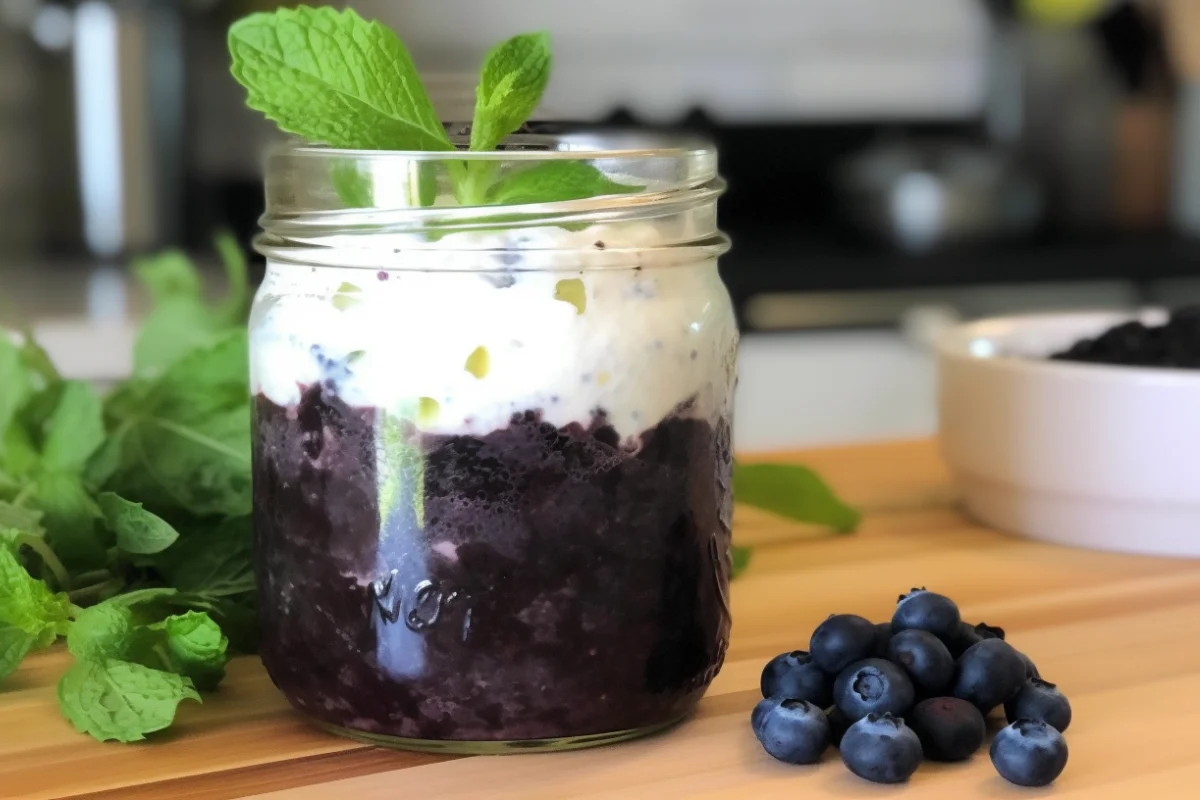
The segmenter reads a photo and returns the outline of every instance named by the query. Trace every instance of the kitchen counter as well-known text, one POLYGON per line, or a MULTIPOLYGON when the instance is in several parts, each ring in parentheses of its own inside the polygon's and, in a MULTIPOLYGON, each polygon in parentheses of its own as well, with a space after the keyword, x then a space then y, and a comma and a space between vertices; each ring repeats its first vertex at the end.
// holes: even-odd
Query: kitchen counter
POLYGON ((1030 654, 1046 678, 1059 684, 1072 700, 1075 719, 1067 734, 1071 761, 1055 786, 1036 795, 1091 800, 1194 797, 1200 781, 1200 690, 1200 562, 1077 551, 1010 538, 975 525, 954 511, 949 478, 930 441, 791 453, 779 457, 813 466, 866 514, 861 531, 849 536, 823 536, 744 508, 735 521, 735 540, 757 546, 750 568, 732 587, 734 631, 725 666, 694 716, 664 734, 628 743, 573 753, 495 757, 452 757, 379 750, 312 730, 290 710, 254 658, 236 659, 222 688, 201 706, 185 702, 172 730, 140 745, 100 744, 73 732, 57 712, 54 686, 68 659, 61 650, 33 656, 0 687, 0 791, 4 799, 86 797, 97 800, 265 798, 387 800, 400 796, 455 798, 667 797, 944 798, 1027 796, 998 778, 984 751, 962 765, 924 764, 907 787, 879 787, 853 777, 831 749, 817 767, 792 767, 774 761, 761 750, 748 728, 762 664, 779 652, 806 646, 809 632, 830 612, 855 612, 877 619, 889 618, 897 594, 913 586, 929 586, 958 600, 965 618, 1003 625, 1014 645, 1030 654))

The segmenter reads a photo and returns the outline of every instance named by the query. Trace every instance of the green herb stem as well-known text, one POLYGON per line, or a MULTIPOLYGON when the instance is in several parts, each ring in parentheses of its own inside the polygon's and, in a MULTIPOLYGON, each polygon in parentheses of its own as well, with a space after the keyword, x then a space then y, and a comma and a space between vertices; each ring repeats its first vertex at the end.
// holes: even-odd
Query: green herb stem
POLYGON ((12 501, 12 505, 19 506, 23 506, 24 502, 30 498, 36 490, 36 483, 30 482, 25 485, 14 498, 12 501))
POLYGON ((68 590, 72 584, 71 576, 65 567, 50 547, 43 537, 34 534, 22 533, 16 537, 17 544, 27 546, 36 553, 54 576, 60 590, 68 590))
POLYGON ((106 581, 67 592, 68 597, 72 604, 78 604, 82 602, 99 602, 118 593, 124 587, 125 583, 122 579, 112 578, 106 581))
POLYGON ((81 573, 74 578, 75 582, 83 586, 87 586, 105 581, 113 577, 110 571, 106 569, 99 569, 81 573))

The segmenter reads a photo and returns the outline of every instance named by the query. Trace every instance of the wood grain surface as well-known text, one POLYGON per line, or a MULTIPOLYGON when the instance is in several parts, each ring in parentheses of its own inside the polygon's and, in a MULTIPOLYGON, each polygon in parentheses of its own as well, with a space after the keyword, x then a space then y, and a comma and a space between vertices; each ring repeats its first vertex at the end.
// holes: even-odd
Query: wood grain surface
POLYGON ((0 798, 222 799, 239 797, 378 800, 398 798, 729 797, 847 798, 914 797, 948 800, 1041 796, 1098 800, 1200 797, 1200 562, 1075 551, 1006 537, 977 526, 954 512, 949 479, 930 441, 778 455, 816 468, 867 515, 861 530, 852 536, 828 537, 739 508, 734 538, 756 547, 751 569, 733 585, 734 631, 726 665, 693 717, 665 734, 634 742, 575 753, 457 758, 371 749, 309 728, 290 711, 254 659, 238 659, 221 689, 200 706, 185 703, 175 728, 143 745, 100 744, 75 733, 57 712, 53 687, 67 659, 60 651, 34 656, 0 687, 0 798), (881 620, 889 617, 897 594, 914 585, 926 585, 956 598, 967 618, 1005 626, 1013 643, 1033 656, 1043 674, 1069 694, 1076 714, 1067 735, 1071 760, 1059 781, 1049 790, 1020 790, 1001 781, 983 752, 962 765, 925 764, 906 787, 877 787, 851 776, 832 749, 818 767, 788 767, 762 753, 747 727, 762 664, 778 652, 806 646, 809 631, 830 612, 857 612, 881 620))

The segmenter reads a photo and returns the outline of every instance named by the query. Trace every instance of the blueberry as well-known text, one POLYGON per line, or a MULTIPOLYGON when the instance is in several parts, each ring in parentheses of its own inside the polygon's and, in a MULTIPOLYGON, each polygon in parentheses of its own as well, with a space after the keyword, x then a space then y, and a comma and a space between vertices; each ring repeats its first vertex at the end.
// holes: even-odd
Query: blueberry
POLYGON ((952 636, 958 631, 961 620, 958 607, 947 597, 927 590, 914 588, 911 592, 900 597, 892 620, 893 633, 909 629, 918 629, 925 630, 943 639, 952 636))
POLYGON ((1006 636, 1004 629, 997 626, 992 626, 982 622, 973 627, 980 639, 995 638, 1005 640, 1006 636))
POLYGON ((806 700, 823 708, 828 707, 832 702, 833 677, 822 671, 807 652, 799 650, 779 655, 767 663, 762 673, 760 686, 763 697, 777 696, 787 698, 806 700))
POLYGON ((887 657, 889 661, 902 667, 908 674, 916 688, 928 696, 940 695, 949 688, 954 679, 955 662, 946 646, 934 635, 924 630, 910 629, 895 634, 890 640, 887 657))
POLYGON ((1040 674, 1035 664, 1025 653, 1018 651, 1018 654, 1024 663, 1025 665, 1027 679, 1040 678, 1040 674))
POLYGON ((903 720, 888 714, 871 714, 858 721, 847 730, 842 740, 840 749, 843 761, 853 774, 872 782, 893 784, 907 781, 916 770, 922 759, 922 747, 917 735, 905 725, 903 720))
POLYGON ((836 706, 826 709, 825 713, 830 727, 831 743, 836 747, 840 746, 841 741, 846 731, 852 723, 836 706))
POLYGON ((1001 776, 1012 783, 1023 786, 1035 787, 1048 785, 1060 775, 1068 761, 1068 749, 1065 739, 1059 731, 1042 721, 1019 719, 998 732, 991 745, 990 756, 993 764, 1001 776))
POLYGON ((821 669, 831 674, 836 675, 849 665, 872 655, 876 644, 876 627, 862 616, 843 614, 832 615, 818 626, 812 635, 809 650, 813 659, 821 669))
POLYGON ((1011 722, 1022 718, 1042 721, 1061 732, 1065 732, 1071 721, 1072 715, 1070 703, 1054 684, 1034 677, 1027 681, 1016 696, 1004 704, 1006 718, 1011 722))
POLYGON ((904 671, 896 665, 884 660, 871 658, 860 661, 848 667, 837 676, 834 688, 834 701, 840 711, 850 720, 856 721, 872 713, 877 714, 889 713, 895 716, 903 716, 912 707, 915 697, 914 687, 904 671))
POLYGON ((953 696, 969 701, 986 714, 993 708, 1013 698, 1025 682, 1025 664, 1015 649, 1002 639, 985 639, 968 648, 958 660, 953 696))
POLYGON ((751 722, 756 737, 768 754, 781 761, 793 764, 811 764, 817 762, 830 743, 830 728, 823 709, 806 701, 787 698, 772 697, 761 700, 752 712, 751 722))
POLYGON ((955 632, 945 637, 940 637, 954 658, 958 658, 971 646, 979 642, 982 638, 974 626, 961 620, 955 632))
POLYGON ((925 756, 931 760, 952 762, 967 759, 982 746, 986 733, 986 727, 983 715, 976 707, 967 701, 951 697, 934 697, 918 703, 912 711, 908 721, 921 742, 925 756))
POLYGON ((875 627, 876 631, 876 642, 872 657, 887 658, 888 646, 893 634, 890 622, 876 623, 875 627))

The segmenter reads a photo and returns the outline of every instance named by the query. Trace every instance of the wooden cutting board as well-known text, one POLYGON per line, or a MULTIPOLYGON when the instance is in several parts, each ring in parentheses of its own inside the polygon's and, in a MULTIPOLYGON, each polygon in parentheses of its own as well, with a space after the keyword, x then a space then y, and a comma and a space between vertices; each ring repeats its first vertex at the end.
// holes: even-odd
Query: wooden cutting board
POLYGON ((1044 796, 1090 800, 1200 797, 1200 562, 1093 553, 1021 541, 980 528, 954 512, 949 480, 930 442, 916 442, 789 454, 778 458, 813 465, 867 514, 861 530, 852 536, 814 538, 811 532, 748 510, 738 510, 734 538, 756 547, 750 570, 733 584, 734 632, 727 663, 694 717, 665 734, 639 741, 576 753, 459 758, 392 752, 358 745, 311 729, 292 713, 253 658, 234 661, 225 684, 202 705, 184 704, 174 729, 140 745, 101 744, 75 733, 57 712, 54 685, 68 658, 59 651, 34 656, 0 686, 0 798, 212 799, 250 796, 301 800, 397 798, 728 797, 847 798, 916 797, 940 800, 1044 796), (1053 789, 1029 793, 998 779, 984 752, 962 765, 924 764, 907 787, 874 787, 849 774, 832 749, 819 767, 788 767, 764 755, 747 726, 762 664, 778 652, 806 646, 809 632, 830 612, 857 612, 882 621, 889 616, 897 594, 914 585, 926 585, 956 598, 967 618, 1005 626, 1013 643, 1033 657, 1046 677, 1058 683, 1074 703, 1075 720, 1067 734, 1071 762, 1053 789))

